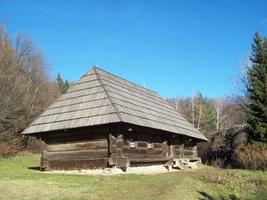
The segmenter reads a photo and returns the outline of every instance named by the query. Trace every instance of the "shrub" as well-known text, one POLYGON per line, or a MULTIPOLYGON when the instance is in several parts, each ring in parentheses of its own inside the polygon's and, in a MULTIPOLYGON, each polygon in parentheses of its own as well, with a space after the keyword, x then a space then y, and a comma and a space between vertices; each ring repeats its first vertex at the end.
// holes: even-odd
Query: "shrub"
POLYGON ((18 152, 22 151, 22 150, 24 147, 23 141, 19 138, 12 138, 10 142, 11 143, 4 142, 0 142, 0 157, 7 158, 11 156, 13 156, 17 155, 18 152))
POLYGON ((267 149, 262 146, 261 146, 254 144, 250 144, 246 146, 246 147, 238 149, 235 152, 235 159, 240 165, 246 169, 261 170, 265 171, 266 169, 267 171, 267 149))
POLYGON ((15 147, 14 149, 14 146, 6 144, 7 143, 0 143, 0 157, 7 158, 11 156, 12 156, 16 155, 17 151, 15 147))

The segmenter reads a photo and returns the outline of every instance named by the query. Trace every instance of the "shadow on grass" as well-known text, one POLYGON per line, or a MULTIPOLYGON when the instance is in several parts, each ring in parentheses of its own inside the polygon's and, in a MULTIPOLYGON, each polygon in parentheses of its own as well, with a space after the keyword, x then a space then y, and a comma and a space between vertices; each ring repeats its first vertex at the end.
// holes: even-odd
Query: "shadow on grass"
POLYGON ((28 167, 28 169, 33 170, 40 171, 40 166, 36 166, 32 167, 28 167))
POLYGON ((202 191, 198 191, 200 195, 201 195, 199 199, 202 200, 238 200, 240 199, 235 196, 237 195, 230 194, 227 196, 221 196, 217 198, 215 197, 213 197, 207 193, 202 191))
POLYGON ((202 200, 217 200, 215 198, 205 192, 199 191, 198 191, 200 195, 201 195, 199 199, 202 200))

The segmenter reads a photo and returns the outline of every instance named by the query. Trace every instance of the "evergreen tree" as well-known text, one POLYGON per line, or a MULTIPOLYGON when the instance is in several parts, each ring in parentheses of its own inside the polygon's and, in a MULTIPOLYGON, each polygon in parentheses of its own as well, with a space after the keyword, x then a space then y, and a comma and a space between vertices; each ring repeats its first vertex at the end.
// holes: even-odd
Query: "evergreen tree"
POLYGON ((256 33, 254 39, 252 46, 252 51, 250 59, 252 65, 248 68, 247 73, 245 78, 247 103, 246 107, 247 121, 248 126, 250 130, 251 139, 256 141, 267 142, 267 40, 261 37, 259 33, 256 33))
MULTIPOLYGON (((215 115, 214 108, 212 105, 212 104, 209 99, 203 96, 201 92, 198 91, 195 97, 195 104, 196 102, 195 109, 195 121, 196 119, 195 126, 196 128, 205 132, 209 132, 214 129, 214 125, 213 122, 215 118, 215 115)), ((207 134, 205 135, 208 137, 209 137, 207 134)))
POLYGON ((61 93, 65 93, 67 89, 68 89, 70 85, 68 81, 69 80, 65 80, 65 82, 60 75, 59 73, 56 78, 57 83, 60 89, 61 93))

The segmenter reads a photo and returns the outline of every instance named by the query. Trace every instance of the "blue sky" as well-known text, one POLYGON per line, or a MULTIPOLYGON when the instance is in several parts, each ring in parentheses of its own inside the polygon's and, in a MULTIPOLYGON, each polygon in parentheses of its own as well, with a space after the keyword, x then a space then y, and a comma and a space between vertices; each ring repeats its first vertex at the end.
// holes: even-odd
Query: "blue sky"
POLYGON ((75 81, 93 65, 99 66, 106 70, 139 84, 156 91, 164 97, 183 96, 188 96, 199 90, 206 96, 213 97, 227 95, 232 95, 235 91, 233 85, 233 80, 237 76, 240 66, 249 54, 253 35, 256 30, 267 36, 267 1, 229 0, 193 0, 176 1, 166 0, 157 1, 135 0, 108 1, 94 0, 77 0, 73 1, 49 0, 42 1, 30 0, 0 0, 0 19, 7 21, 9 33, 14 36, 17 32, 22 32, 29 36, 44 53, 51 67, 51 77, 58 73, 71 81, 75 81))

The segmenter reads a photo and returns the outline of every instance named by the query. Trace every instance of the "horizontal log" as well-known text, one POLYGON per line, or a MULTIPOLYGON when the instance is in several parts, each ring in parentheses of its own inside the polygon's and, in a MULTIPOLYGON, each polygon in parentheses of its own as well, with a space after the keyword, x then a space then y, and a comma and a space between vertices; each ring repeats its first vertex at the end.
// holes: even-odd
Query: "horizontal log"
POLYGON ((193 153, 184 153, 184 157, 189 157, 187 156, 191 157, 196 155, 193 153))
POLYGON ((184 157, 180 154, 181 155, 173 155, 173 158, 180 158, 184 157))
POLYGON ((163 145, 164 144, 158 143, 154 143, 153 146, 154 144, 154 148, 161 149, 162 149, 163 145))
POLYGON ((139 147, 147 147, 148 143, 147 142, 139 141, 137 143, 138 148, 139 147))
POLYGON ((174 150, 174 154, 177 155, 181 155, 182 153, 182 151, 178 150, 174 150))
POLYGON ((82 169, 88 169, 103 168, 107 167, 108 159, 104 159, 100 158, 102 159, 95 159, 77 160, 69 160, 63 161, 61 160, 49 161, 48 166, 49 164, 49 169, 56 170, 65 170, 82 169))
POLYGON ((107 140, 103 140, 101 141, 93 141, 87 142, 71 143, 61 144, 47 145, 47 151, 51 152, 60 151, 70 151, 92 149, 107 149, 108 147, 108 142, 107 140))
POLYGON ((51 136, 53 138, 45 138, 44 141, 48 144, 55 144, 70 143, 76 141, 76 142, 85 141, 100 141, 104 139, 108 139, 106 134, 105 133, 101 133, 93 134, 87 132, 86 134, 80 134, 76 132, 74 133, 63 137, 61 133, 59 137, 54 138, 51 136))
POLYGON ((198 152, 195 150, 189 150, 185 149, 182 151, 187 152, 198 152))
POLYGON ((153 162, 151 163, 156 162, 166 162, 170 159, 164 158, 160 159, 156 158, 148 158, 144 159, 130 159, 130 164, 131 162, 136 163, 146 163, 153 162))
POLYGON ((192 147, 186 146, 183 148, 186 150, 196 150, 198 148, 195 146, 190 146, 192 147))
MULTIPOLYGON (((160 143, 150 143, 142 141, 137 141, 135 145, 137 145, 133 148, 143 147, 141 148, 148 148, 152 149, 153 148, 158 149, 162 149, 163 147, 167 147, 167 146, 160 143)), ((123 147, 129 147, 130 145, 130 143, 126 141, 123 142, 123 147)))
POLYGON ((102 158, 107 158, 108 156, 108 149, 97 149, 95 150, 91 150, 73 151, 55 152, 47 152, 47 157, 49 161, 54 160, 64 160, 62 161, 69 160, 75 160, 80 159, 78 160, 85 159, 102 158))
POLYGON ((158 149, 144 148, 138 147, 136 148, 126 147, 124 145, 123 149, 123 153, 126 154, 147 154, 156 155, 160 155, 164 152, 163 151, 162 149, 158 149))
POLYGON ((178 150, 184 149, 183 148, 183 146, 181 145, 175 145, 175 149, 178 150))
POLYGON ((141 154, 124 154, 126 153, 122 154, 126 157, 128 157, 130 159, 154 159, 152 158, 159 159, 165 159, 166 157, 166 155, 157 155, 141 154))

